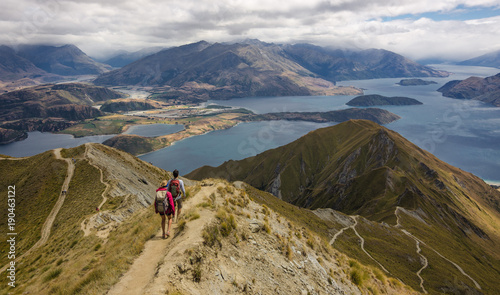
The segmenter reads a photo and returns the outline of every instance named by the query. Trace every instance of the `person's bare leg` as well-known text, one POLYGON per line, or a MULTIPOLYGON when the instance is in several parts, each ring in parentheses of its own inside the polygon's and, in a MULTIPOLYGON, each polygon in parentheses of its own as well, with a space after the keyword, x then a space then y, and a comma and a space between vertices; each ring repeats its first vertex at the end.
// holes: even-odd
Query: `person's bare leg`
MULTIPOLYGON (((161 220, 162 232, 162 238, 165 238, 165 222, 166 220, 165 215, 161 215, 162 221, 161 220)), ((170 225, 169 223, 169 227, 170 229, 170 225)))
POLYGON ((167 237, 170 236, 170 230, 172 222, 172 217, 170 214, 168 217, 168 226, 167 233, 167 237))

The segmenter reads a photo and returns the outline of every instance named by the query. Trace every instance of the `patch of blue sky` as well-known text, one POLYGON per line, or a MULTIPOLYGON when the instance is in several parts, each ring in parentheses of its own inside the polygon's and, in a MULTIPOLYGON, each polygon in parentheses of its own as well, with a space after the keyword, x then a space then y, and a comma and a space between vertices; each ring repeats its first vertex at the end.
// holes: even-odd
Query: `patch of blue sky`
POLYGON ((440 11, 423 13, 415 14, 406 14, 397 16, 385 17, 381 18, 383 22, 387 22, 400 19, 412 19, 416 20, 422 18, 426 18, 431 19, 435 21, 452 21, 450 20, 463 21, 487 18, 491 17, 500 16, 500 6, 480 7, 467 7, 463 5, 458 5, 455 9, 448 11, 440 11))

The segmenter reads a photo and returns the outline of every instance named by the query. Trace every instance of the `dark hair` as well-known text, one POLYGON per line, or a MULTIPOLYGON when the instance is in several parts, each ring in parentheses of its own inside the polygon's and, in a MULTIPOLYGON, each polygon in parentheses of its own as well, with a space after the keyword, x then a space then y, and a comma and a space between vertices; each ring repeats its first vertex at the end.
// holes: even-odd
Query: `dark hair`
POLYGON ((175 177, 176 179, 179 175, 179 172, 176 168, 173 172, 174 179, 175 177))

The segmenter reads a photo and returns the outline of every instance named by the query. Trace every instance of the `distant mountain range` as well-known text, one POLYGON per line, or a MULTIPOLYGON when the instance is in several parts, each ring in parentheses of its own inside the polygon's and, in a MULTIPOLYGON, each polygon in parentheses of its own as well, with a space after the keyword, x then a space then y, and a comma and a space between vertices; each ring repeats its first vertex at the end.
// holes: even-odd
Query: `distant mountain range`
POLYGON ((19 45, 14 49, 7 46, 0 46, 0 81, 15 81, 21 79, 31 79, 40 82, 49 82, 64 79, 64 76, 93 75, 98 75, 110 70, 111 66, 97 62, 88 56, 74 45, 55 46, 41 45, 19 45))
POLYGON ((120 52, 105 60, 102 62, 116 68, 120 68, 138 60, 149 55, 156 53, 164 49, 164 47, 157 46, 155 47, 150 47, 146 48, 133 52, 124 51, 120 52))
POLYGON ((460 65, 476 66, 493 67, 500 68, 500 50, 497 51, 489 53, 470 59, 457 63, 460 65))
POLYGON ((0 80, 7 81, 11 81, 20 79, 25 78, 36 78, 41 76, 47 74, 45 71, 35 66, 32 62, 27 59, 23 57, 18 55, 12 48, 2 45, 0 48, 0 80))
POLYGON ((224 178, 230 181, 243 181, 257 188, 271 193, 284 201, 306 208, 331 208, 353 216, 361 216, 380 225, 371 225, 363 233, 365 240, 369 240, 369 253, 394 275, 407 278, 405 284, 417 279, 405 272, 421 269, 426 282, 423 286, 430 292, 464 292, 468 294, 494 294, 498 289, 497 279, 500 268, 500 193, 477 177, 441 161, 394 132, 369 121, 352 120, 335 126, 316 130, 289 144, 240 161, 228 161, 218 167, 203 166, 185 176, 191 179, 224 178), (427 268, 422 260, 414 265, 405 259, 407 251, 401 242, 389 243, 392 239, 407 234, 415 238, 432 267, 427 268), (449 259, 462 267, 474 280, 461 275, 451 275, 454 268, 449 259), (406 229, 398 234, 391 231, 398 228, 406 229), (447 258, 448 262, 440 259, 436 253, 447 258), (458 281, 452 282, 449 277, 454 277, 458 281))
POLYGON ((464 80, 454 80, 447 83, 436 91, 442 92, 443 96, 461 99, 472 99, 481 101, 492 104, 495 106, 500 107, 500 73, 496 75, 484 78, 474 77, 470 77, 464 80))
POLYGON ((93 82, 98 85, 138 85, 164 88, 164 99, 173 99, 184 96, 195 96, 202 99, 224 99, 236 97, 261 96, 310 95, 317 94, 362 94, 358 91, 334 87, 334 83, 340 80, 397 77, 420 77, 447 76, 448 72, 440 71, 420 65, 392 52, 373 49, 357 52, 329 49, 307 44, 293 45, 281 45, 265 43, 254 40, 252 42, 231 44, 209 43, 204 41, 164 50, 127 65, 120 69, 102 74, 93 82))

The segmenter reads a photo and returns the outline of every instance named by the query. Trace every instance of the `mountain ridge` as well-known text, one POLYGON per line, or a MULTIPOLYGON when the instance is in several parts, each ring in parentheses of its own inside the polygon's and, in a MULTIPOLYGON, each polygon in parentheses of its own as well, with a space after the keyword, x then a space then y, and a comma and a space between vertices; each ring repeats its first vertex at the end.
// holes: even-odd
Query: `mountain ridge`
POLYGON ((466 60, 458 63, 460 65, 478 66, 493 67, 500 68, 500 50, 492 52, 488 53, 487 53, 483 55, 466 60))
POLYGON ((71 44, 61 46, 39 45, 17 45, 17 54, 29 60, 35 65, 46 72, 63 76, 86 75, 94 75, 103 73, 110 70, 110 66, 97 62, 88 56, 76 46, 71 44))
MULTIPOLYGON (((492 276, 500 270, 500 264, 490 264, 490 260, 499 261, 500 253, 494 250, 500 241, 500 194, 480 179, 471 174, 442 162, 431 154, 415 146, 396 133, 369 121, 352 120, 334 126, 316 130, 289 144, 240 161, 228 161, 218 167, 202 167, 185 176, 194 179, 200 179, 209 175, 235 181, 243 181, 257 188, 271 193, 287 202, 311 209, 330 208, 352 216, 361 216, 372 222, 396 226, 403 222, 397 211, 401 207, 411 213, 406 215, 404 229, 436 251, 447 253, 448 257, 465 265, 489 279, 480 278, 477 274, 474 278, 483 289, 495 290, 492 276), (480 256, 492 258, 474 260, 480 256), (465 257, 458 253, 469 252, 465 257)), ((379 246, 381 241, 371 245, 371 255, 384 259, 384 252, 387 248, 379 246)), ((461 281, 471 288, 479 290, 472 282, 461 281)), ((440 283, 435 281, 431 286, 435 292, 440 283)), ((403 277, 406 270, 400 268, 397 272, 403 277)), ((367 236, 373 241, 377 237, 367 236)), ((432 276, 442 276, 434 272, 432 276)), ((444 268, 439 271, 451 271, 444 268)), ((396 270, 388 268, 391 272, 396 270)))

